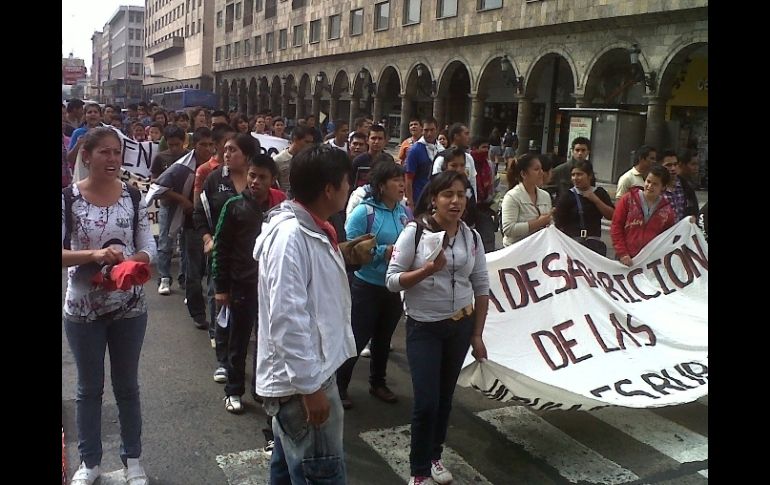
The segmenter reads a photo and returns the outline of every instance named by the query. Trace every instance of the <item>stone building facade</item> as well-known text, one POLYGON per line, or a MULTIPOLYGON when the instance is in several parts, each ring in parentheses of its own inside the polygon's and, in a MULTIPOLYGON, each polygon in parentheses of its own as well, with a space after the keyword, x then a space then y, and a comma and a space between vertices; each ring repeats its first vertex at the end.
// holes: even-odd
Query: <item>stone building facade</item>
POLYGON ((619 108, 647 112, 645 140, 659 147, 668 142, 666 125, 672 112, 672 103, 694 57, 707 61, 708 0, 317 0, 215 0, 214 73, 223 108, 235 108, 247 114, 269 111, 293 120, 311 113, 351 120, 363 113, 371 113, 376 120, 387 120, 391 139, 405 138, 410 117, 432 115, 443 125, 458 121, 468 124, 473 135, 488 135, 493 127, 515 126, 522 150, 531 146, 564 153, 565 133, 560 108, 577 107, 619 108))
POLYGON ((149 99, 152 95, 179 88, 192 88, 212 91, 214 87, 212 71, 213 53, 214 15, 213 10, 214 0, 145 0, 147 16, 144 26, 146 55, 144 59, 144 74, 143 79, 145 98, 149 99))

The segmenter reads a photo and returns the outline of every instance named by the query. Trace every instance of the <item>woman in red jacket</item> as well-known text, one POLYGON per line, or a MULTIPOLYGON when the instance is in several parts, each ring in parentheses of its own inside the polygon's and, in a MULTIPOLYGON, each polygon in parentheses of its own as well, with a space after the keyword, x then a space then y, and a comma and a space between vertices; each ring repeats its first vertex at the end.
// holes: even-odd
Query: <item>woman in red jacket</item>
POLYGON ((657 165, 650 170, 645 181, 644 189, 634 187, 618 201, 611 224, 611 236, 617 257, 624 264, 630 267, 633 263, 632 258, 636 256, 644 246, 675 223, 676 219, 675 211, 666 198, 661 196, 670 179, 670 174, 664 167, 657 165))

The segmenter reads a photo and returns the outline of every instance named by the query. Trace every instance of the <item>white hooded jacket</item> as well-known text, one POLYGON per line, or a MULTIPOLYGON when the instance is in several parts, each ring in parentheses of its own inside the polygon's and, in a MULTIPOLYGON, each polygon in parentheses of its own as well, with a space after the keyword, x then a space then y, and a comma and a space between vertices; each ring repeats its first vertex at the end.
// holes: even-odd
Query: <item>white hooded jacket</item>
POLYGON ((355 342, 351 325, 351 299, 344 260, 341 252, 333 247, 326 234, 322 232, 306 209, 295 201, 285 201, 265 215, 262 231, 256 241, 253 254, 260 267, 258 284, 259 304, 259 320, 257 344, 256 394, 266 397, 278 397, 315 392, 332 376, 342 363, 355 354, 355 342))

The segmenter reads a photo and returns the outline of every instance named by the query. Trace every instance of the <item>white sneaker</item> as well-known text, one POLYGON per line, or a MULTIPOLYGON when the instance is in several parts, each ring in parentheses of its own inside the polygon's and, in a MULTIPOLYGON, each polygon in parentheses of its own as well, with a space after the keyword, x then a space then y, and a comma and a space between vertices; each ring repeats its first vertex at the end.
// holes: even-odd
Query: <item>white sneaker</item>
POLYGON ((161 278, 161 281, 158 287, 158 294, 166 296, 171 294, 170 283, 171 285, 171 279, 169 278, 161 278))
POLYGON ((139 459, 127 458, 127 466, 124 470, 127 485, 149 485, 149 480, 142 466, 139 462, 139 459))
POLYGON ((211 338, 210 341, 212 349, 216 349, 216 342, 215 338, 211 338))
POLYGON ((453 481, 453 477, 451 473, 444 467, 441 460, 431 460, 431 476, 433 480, 437 483, 441 485, 449 484, 453 481))
POLYGON ((213 376, 214 381, 218 383, 223 383, 227 382, 227 372, 225 368, 223 367, 218 367, 215 371, 214 375, 213 376))
POLYGON ((98 465, 92 468, 86 468, 84 461, 78 469, 74 475, 69 485, 91 485, 99 478, 100 474, 100 470, 98 465))
POLYGON ((411 476, 408 485, 435 485, 435 483, 431 477, 419 477, 411 476))
POLYGON ((361 357, 370 358, 371 356, 370 341, 366 346, 361 352, 360 355, 361 357))
POLYGON ((240 396, 234 395, 224 397, 225 403, 225 407, 227 411, 233 413, 237 413, 241 412, 243 408, 240 396))

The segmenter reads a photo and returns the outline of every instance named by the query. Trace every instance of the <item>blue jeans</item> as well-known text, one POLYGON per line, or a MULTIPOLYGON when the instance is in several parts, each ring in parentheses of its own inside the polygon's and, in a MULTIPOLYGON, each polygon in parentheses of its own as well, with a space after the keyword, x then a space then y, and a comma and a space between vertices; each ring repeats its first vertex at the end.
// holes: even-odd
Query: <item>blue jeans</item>
POLYGON ((371 387, 375 388, 386 385, 386 372, 391 339, 402 313, 402 305, 399 293, 390 292, 386 287, 374 285, 354 276, 351 285, 351 293, 352 303, 351 316, 352 328, 356 343, 356 354, 345 362, 337 372, 337 384, 339 389, 347 391, 354 367, 362 350, 371 338, 370 376, 369 381, 371 387))
MULTIPOLYGON (((173 253, 173 249, 177 239, 177 234, 169 234, 169 227, 177 206, 173 206, 160 205, 158 216, 159 230, 157 252, 157 267, 161 278, 171 278, 171 261, 173 253)), ((184 261, 180 261, 180 272, 184 272, 184 261)))
POLYGON ((142 424, 138 378, 139 359, 147 324, 147 313, 136 317, 114 320, 99 320, 87 323, 73 322, 65 317, 64 323, 66 335, 76 362, 78 375, 77 398, 77 423, 79 442, 78 447, 81 461, 91 468, 100 464, 102 459, 101 422, 105 350, 109 348, 112 384, 119 413, 121 440, 120 457, 125 466, 127 458, 139 458, 141 454, 141 432, 142 424))
POLYGON ((440 459, 446 437, 454 390, 464 360, 468 351, 475 320, 475 313, 458 321, 446 320, 435 322, 419 322, 408 316, 407 323, 406 349, 412 380, 414 398, 411 425, 410 467, 412 476, 430 476, 431 461, 440 459))
MULTIPOLYGON (((346 485, 346 471, 343 446, 343 421, 344 413, 338 393, 335 378, 333 375, 324 385, 324 391, 331 407, 329 418, 318 428, 307 423, 303 401, 300 395, 293 396, 287 401, 281 404, 272 422, 274 437, 274 446, 270 466, 270 485, 346 485)), ((271 399, 265 399, 268 406, 271 399)))

